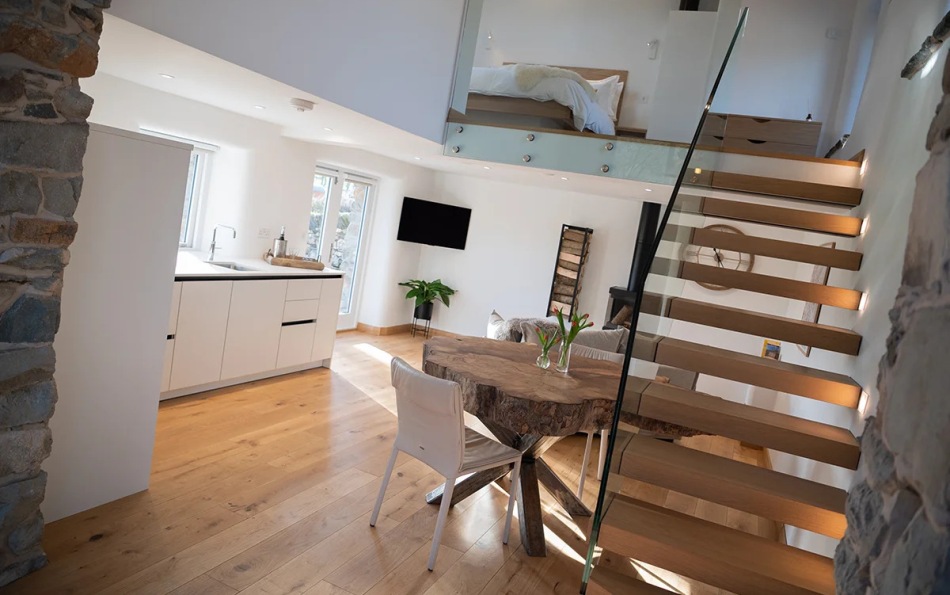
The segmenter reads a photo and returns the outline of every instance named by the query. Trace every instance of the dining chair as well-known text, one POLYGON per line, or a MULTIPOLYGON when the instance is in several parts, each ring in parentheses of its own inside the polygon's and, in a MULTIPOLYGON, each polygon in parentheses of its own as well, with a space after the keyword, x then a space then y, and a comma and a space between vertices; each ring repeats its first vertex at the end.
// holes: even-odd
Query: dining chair
POLYGON ((415 369, 400 358, 394 358, 391 365, 391 380, 396 392, 397 418, 397 433, 370 522, 370 526, 375 526, 398 453, 403 452, 426 464, 445 478, 445 485, 428 561, 428 570, 433 571, 456 480, 461 476, 500 466, 513 465, 503 543, 508 543, 514 506, 519 489, 521 453, 465 426, 461 391, 458 383, 429 376, 415 369))

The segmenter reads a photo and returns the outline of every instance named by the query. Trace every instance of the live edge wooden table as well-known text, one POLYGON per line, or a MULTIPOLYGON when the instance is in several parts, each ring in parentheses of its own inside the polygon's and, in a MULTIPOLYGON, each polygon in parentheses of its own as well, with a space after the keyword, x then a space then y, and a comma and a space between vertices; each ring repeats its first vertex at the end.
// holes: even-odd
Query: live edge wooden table
MULTIPOLYGON (((618 363, 573 357, 568 374, 558 373, 553 366, 545 371, 535 365, 540 349, 535 345, 472 337, 452 338, 439 337, 428 340, 424 346, 423 369, 429 375, 457 382, 461 387, 465 410, 479 418, 499 441, 522 452, 519 516, 522 540, 526 553, 531 556, 544 556, 546 552, 539 489, 539 481, 572 517, 590 516, 591 512, 541 457, 544 452, 562 438, 582 431, 610 427, 622 368, 618 363)), ((452 500, 453 505, 508 473, 510 468, 503 466, 474 474, 456 483, 452 500)), ((441 502, 443 485, 427 494, 427 501, 434 504, 441 502)))

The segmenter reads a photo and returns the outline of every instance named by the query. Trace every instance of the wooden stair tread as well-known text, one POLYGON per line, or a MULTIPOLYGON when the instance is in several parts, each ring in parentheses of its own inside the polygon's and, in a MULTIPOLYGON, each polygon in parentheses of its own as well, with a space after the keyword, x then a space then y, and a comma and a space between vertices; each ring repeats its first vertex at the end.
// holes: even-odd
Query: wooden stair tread
POLYGON ((703 393, 680 388, 671 385, 651 382, 640 393, 638 415, 699 430, 846 468, 856 469, 860 453, 859 441, 846 429, 731 401, 703 393))
POLYGON ((672 265, 672 270, 663 263, 658 263, 660 269, 678 273, 679 278, 687 280, 780 297, 853 310, 859 309, 862 293, 855 290, 756 273, 730 269, 691 262, 669 261, 672 265))
POLYGON ((606 568, 596 567, 592 572, 586 593, 590 595, 670 595, 670 591, 654 586, 637 579, 606 568))
POLYGON ((672 338, 664 337, 657 342, 652 361, 658 363, 722 378, 810 398, 852 408, 858 407, 863 387, 848 376, 789 363, 672 338))
POLYGON ((782 240, 730 233, 704 228, 692 228, 670 225, 664 234, 664 238, 694 245, 743 252, 761 256, 825 266, 854 271, 860 270, 863 255, 859 252, 821 246, 815 246, 782 240))
POLYGON ((676 297, 670 299, 666 309, 666 316, 673 319, 786 341, 856 356, 860 348, 862 337, 853 331, 825 325, 719 305, 676 297))
POLYGON ((860 233, 863 221, 859 218, 843 215, 829 214, 797 209, 708 197, 684 196, 678 197, 681 210, 721 218, 730 219, 850 237, 857 237, 860 233))
POLYGON ((812 593, 834 595, 833 560, 821 556, 624 496, 617 496, 606 511, 598 542, 603 548, 742 595, 795 595, 812 593))
POLYGON ((841 206, 854 207, 861 203, 863 190, 858 188, 759 176, 719 171, 714 171, 712 175, 712 187, 718 189, 767 195, 832 204, 841 206))
POLYGON ((843 536, 847 524, 844 516, 846 492, 837 488, 704 452, 642 436, 637 434, 630 439, 621 455, 620 472, 624 476, 767 518, 839 539, 843 536))

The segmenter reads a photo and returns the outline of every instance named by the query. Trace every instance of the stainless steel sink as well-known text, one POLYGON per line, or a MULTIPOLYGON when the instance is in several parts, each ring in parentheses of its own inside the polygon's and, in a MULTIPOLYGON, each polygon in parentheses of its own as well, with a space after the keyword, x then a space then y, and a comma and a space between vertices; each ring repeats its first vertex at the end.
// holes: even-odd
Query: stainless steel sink
POLYGON ((216 267, 224 268, 235 271, 256 271, 257 269, 250 268, 236 263, 230 262, 206 261, 206 263, 216 267))

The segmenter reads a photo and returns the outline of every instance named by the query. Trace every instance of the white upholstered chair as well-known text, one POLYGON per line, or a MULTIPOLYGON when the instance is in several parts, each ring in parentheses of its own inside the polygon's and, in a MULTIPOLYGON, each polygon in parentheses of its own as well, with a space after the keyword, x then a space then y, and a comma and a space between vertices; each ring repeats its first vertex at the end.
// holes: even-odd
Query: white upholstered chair
POLYGON ((398 427, 396 438, 370 522, 370 526, 375 526, 397 455, 401 451, 423 462, 445 477, 446 481, 428 562, 428 570, 433 570, 452 497, 456 479, 474 472, 510 464, 513 468, 503 543, 508 543, 514 505, 519 489, 521 456, 520 452, 465 427, 461 392, 458 383, 432 377, 416 370, 400 358, 394 358, 391 365, 392 383, 396 390, 398 427))

